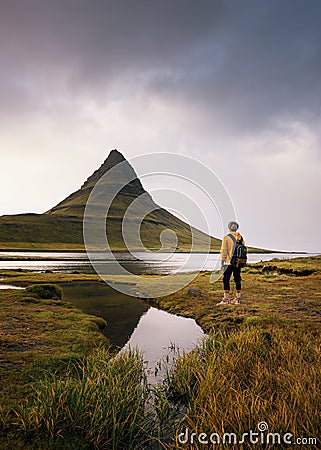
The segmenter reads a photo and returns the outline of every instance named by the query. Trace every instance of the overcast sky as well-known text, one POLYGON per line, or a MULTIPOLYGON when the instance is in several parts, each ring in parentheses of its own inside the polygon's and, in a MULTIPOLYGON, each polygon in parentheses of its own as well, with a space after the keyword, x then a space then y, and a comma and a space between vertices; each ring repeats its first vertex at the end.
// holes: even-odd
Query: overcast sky
MULTIPOLYGON (((80 187, 84 180, 103 162, 111 149, 117 148, 127 158, 146 153, 162 151, 192 156, 212 169, 222 181, 230 194, 246 241, 254 245, 276 249, 321 252, 320 172, 321 108, 321 2, 317 0, 240 1, 140 0, 0 0, 0 186, 1 192, 0 215, 27 212, 43 212, 80 187)), ((216 237, 222 230, 211 229, 216 237)))

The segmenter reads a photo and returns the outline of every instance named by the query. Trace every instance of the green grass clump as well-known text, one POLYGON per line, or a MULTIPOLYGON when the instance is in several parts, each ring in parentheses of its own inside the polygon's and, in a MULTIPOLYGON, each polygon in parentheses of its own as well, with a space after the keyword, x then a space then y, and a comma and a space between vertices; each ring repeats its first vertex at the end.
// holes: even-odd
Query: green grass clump
POLYGON ((26 437, 33 436, 39 436, 43 439, 64 439, 71 436, 83 440, 90 448, 99 449, 128 449, 135 448, 144 439, 147 426, 147 417, 145 413, 145 405, 147 397, 147 388, 144 376, 142 356, 135 351, 124 352, 112 358, 106 349, 98 349, 79 364, 71 366, 65 375, 48 374, 34 386, 35 392, 34 398, 22 406, 17 413, 21 430, 26 433, 26 437))
MULTIPOLYGON (((222 435, 227 432, 240 436, 251 429, 256 432, 259 421, 268 422, 269 431, 283 433, 289 432, 296 436, 319 437, 321 426, 319 407, 321 400, 321 354, 320 350, 321 338, 312 332, 288 330, 272 326, 263 328, 251 327, 228 334, 219 332, 210 337, 192 353, 179 356, 167 380, 169 394, 175 401, 180 400, 186 407, 188 412, 179 430, 187 428, 192 432, 210 434, 214 431, 222 435)), ((202 445, 195 443, 194 448, 203 448, 202 445)))
POLYGON ((40 299, 58 299, 58 300, 62 299, 62 295, 63 295, 62 289, 58 286, 54 284, 37 284, 29 286, 26 289, 27 293, 31 296, 40 299))

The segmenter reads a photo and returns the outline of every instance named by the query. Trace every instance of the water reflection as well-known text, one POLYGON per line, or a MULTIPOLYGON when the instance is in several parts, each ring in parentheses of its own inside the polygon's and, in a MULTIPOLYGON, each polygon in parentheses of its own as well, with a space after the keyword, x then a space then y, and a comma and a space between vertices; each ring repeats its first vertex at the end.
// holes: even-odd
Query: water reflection
POLYGON ((137 298, 125 295, 113 289, 103 282, 91 282, 82 281, 73 283, 61 283, 64 295, 64 300, 69 301, 86 313, 101 317, 107 321, 107 327, 103 330, 104 334, 111 342, 115 346, 121 347, 127 342, 138 323, 141 315, 149 309, 149 305, 137 298))
POLYGON ((195 346, 199 338, 204 335, 202 330, 193 319, 180 317, 155 308, 150 306, 142 300, 134 297, 127 296, 116 291, 104 283, 100 282, 76 282, 74 283, 60 283, 64 293, 64 299, 71 302, 86 313, 104 318, 107 323, 104 333, 114 346, 121 348, 137 348, 142 351, 146 362, 147 374, 150 382, 158 382, 164 374, 165 363, 171 364, 176 350, 183 350, 189 351, 195 346))
POLYGON ((20 290, 25 289, 24 287, 14 286, 15 285, 0 284, 0 289, 2 290, 11 289, 20 290))
POLYGON ((145 359, 148 378, 150 382, 157 382, 161 380, 165 373, 167 365, 171 365, 177 352, 192 350, 195 346, 200 338, 204 335, 203 330, 196 324, 195 320, 174 315, 158 309, 151 307, 141 318, 129 340, 123 348, 123 350, 130 348, 137 348, 142 351, 145 359))

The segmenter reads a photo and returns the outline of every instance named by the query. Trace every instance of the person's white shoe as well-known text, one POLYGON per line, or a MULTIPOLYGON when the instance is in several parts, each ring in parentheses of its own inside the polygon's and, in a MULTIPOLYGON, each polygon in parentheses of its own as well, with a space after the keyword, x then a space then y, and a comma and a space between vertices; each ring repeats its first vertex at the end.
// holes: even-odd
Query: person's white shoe
POLYGON ((224 297, 220 302, 216 304, 216 306, 223 305, 227 305, 229 304, 229 300, 228 299, 224 299, 224 297))
POLYGON ((238 305, 236 304, 241 304, 241 297, 235 297, 232 301, 231 299, 231 304, 238 305))

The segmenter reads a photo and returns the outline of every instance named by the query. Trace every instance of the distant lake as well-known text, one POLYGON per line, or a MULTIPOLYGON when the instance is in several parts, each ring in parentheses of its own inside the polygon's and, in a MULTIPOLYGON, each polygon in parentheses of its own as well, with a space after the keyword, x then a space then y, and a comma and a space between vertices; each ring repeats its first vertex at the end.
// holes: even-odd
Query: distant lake
MULTIPOLYGON (((164 274, 164 275, 176 273, 199 271, 212 271, 220 260, 220 255, 213 253, 209 254, 195 253, 191 254, 185 253, 177 253, 137 252, 132 254, 126 253, 116 253, 117 260, 127 270, 135 274, 164 274)), ((88 259, 86 252, 23 252, 7 251, 5 252, 0 252, 0 269, 22 269, 40 271, 50 270, 54 272, 62 272, 66 273, 76 271, 83 273, 95 273, 88 259)), ((297 257, 304 257, 313 256, 316 254, 256 253, 252 253, 248 255, 248 262, 268 261, 274 258, 285 259, 289 259, 297 257)), ((95 259, 102 273, 109 274, 118 274, 118 266, 108 254, 96 252, 95 259)))

